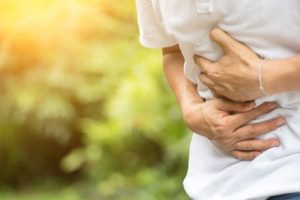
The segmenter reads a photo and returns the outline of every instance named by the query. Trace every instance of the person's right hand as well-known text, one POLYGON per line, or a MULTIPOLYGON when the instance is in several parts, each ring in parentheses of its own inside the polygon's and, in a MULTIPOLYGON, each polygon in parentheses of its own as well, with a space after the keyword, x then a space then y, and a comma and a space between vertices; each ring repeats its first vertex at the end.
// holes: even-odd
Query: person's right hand
POLYGON ((242 160, 251 160, 258 156, 263 151, 273 147, 279 146, 279 142, 276 138, 264 140, 255 139, 256 137, 269 132, 285 124, 285 121, 283 117, 277 117, 267 121, 255 124, 247 124, 251 121, 273 110, 278 107, 278 104, 274 102, 265 103, 257 107, 256 108, 254 102, 241 103, 235 102, 225 99, 218 98, 216 99, 209 100, 204 103, 195 101, 191 103, 183 108, 183 116, 188 128, 194 132, 202 135, 213 141, 216 146, 236 158, 242 160))

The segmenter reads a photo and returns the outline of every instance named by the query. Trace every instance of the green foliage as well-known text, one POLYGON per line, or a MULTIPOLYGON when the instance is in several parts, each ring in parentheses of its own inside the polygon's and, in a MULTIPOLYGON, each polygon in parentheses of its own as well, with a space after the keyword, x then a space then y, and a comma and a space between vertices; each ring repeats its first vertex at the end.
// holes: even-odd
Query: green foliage
POLYGON ((0 37, 1 43, 0 60, 0 163, 2 167, 0 173, 0 185, 16 185, 23 190, 20 194, 3 190, 0 194, 0 199, 64 199, 68 200, 87 199, 153 200, 166 199, 186 199, 181 185, 187 166, 187 155, 189 136, 182 122, 180 112, 163 77, 160 52, 142 48, 138 43, 138 36, 135 17, 134 1, 127 0, 121 3, 117 1, 91 0, 39 1, 29 0, 25 3, 15 0, 8 2, 0 2, 1 18, 6 17, 9 22, 0 25, 0 37), (54 181, 54 185, 44 186, 49 180, 54 181), (68 180, 69 186, 64 185, 68 180))

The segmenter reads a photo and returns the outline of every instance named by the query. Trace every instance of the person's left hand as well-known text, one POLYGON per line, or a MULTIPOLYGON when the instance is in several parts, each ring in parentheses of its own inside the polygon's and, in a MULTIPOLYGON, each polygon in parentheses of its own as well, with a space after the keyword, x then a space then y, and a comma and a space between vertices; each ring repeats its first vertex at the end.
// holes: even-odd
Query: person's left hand
POLYGON ((256 99, 262 96, 262 94, 259 88, 258 71, 258 67, 262 60, 258 55, 249 48, 243 44, 237 41, 232 38, 226 33, 219 29, 214 29, 211 33, 211 39, 217 43, 222 47, 224 51, 224 55, 217 62, 213 62, 205 58, 199 56, 195 56, 195 62, 201 70, 200 76, 200 80, 217 96, 222 96, 235 101, 247 101, 256 99))

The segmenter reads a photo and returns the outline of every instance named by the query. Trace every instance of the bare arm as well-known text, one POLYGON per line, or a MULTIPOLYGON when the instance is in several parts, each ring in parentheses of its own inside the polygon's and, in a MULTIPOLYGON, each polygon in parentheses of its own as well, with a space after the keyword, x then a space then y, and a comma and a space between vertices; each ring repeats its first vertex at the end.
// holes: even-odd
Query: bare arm
POLYGON ((253 138, 275 129, 285 123, 281 116, 259 124, 245 125, 250 121, 266 113, 271 111, 277 107, 277 105, 273 103, 266 103, 255 108, 254 103, 239 103, 228 100, 222 98, 205 101, 199 96, 195 85, 184 77, 183 70, 184 59, 178 46, 163 49, 163 64, 166 77, 171 88, 174 93, 182 111, 184 120, 189 128, 193 131, 215 142, 218 147, 224 151, 237 158, 243 160, 251 160, 258 156, 262 151, 279 145, 279 141, 275 138, 262 141, 253 138))
MULTIPOLYGON (((259 56, 248 47, 232 38, 220 29, 214 29, 211 34, 211 39, 223 47, 224 54, 218 61, 214 62, 199 56, 195 56, 195 61, 201 69, 200 80, 216 94, 219 96, 223 96, 234 101, 247 101, 256 99, 265 95, 260 90, 258 75, 259 73, 259 67, 263 61, 259 56)), ((262 78, 263 86, 267 94, 272 95, 283 92, 294 91, 300 91, 300 55, 285 59, 274 59, 268 60, 263 64, 262 73, 262 78)))
POLYGON ((264 75, 263 77, 266 90, 269 94, 275 94, 283 92, 300 90, 300 55, 285 59, 271 60, 267 62, 266 63, 264 69, 264 75))
POLYGON ((184 59, 178 45, 176 46, 171 47, 167 48, 164 48, 162 52, 163 54, 163 64, 165 75, 172 90, 175 95, 176 99, 183 111, 186 110, 183 108, 192 102, 194 102, 203 103, 204 101, 197 93, 197 88, 195 84, 194 84, 185 77, 183 71, 184 59))

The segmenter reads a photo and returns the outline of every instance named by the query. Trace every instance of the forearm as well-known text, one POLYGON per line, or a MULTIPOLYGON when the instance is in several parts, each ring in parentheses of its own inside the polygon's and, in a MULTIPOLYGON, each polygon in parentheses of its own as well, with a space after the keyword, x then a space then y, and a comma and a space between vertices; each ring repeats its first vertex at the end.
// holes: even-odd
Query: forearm
POLYGON ((198 94, 196 85, 190 81, 184 76, 183 67, 184 63, 184 59, 180 51, 172 51, 174 52, 170 52, 164 53, 163 58, 163 64, 165 75, 169 84, 170 87, 175 95, 178 102, 182 110, 183 110, 187 107, 194 102, 200 103, 201 102, 202 104, 203 100, 198 94))
POLYGON ((267 62, 264 68, 265 76, 264 74, 265 79, 264 82, 266 90, 270 95, 275 94, 283 92, 293 91, 297 91, 300 90, 300 55, 285 59, 271 60, 267 62))

